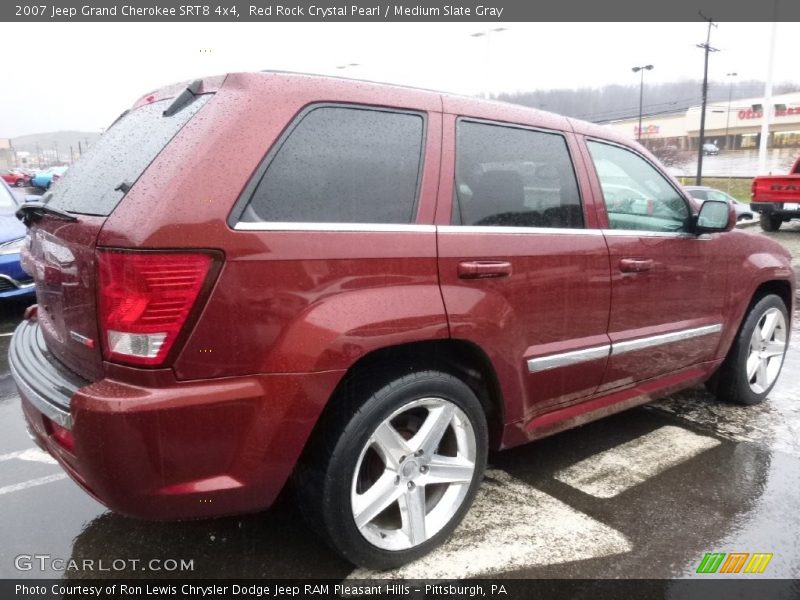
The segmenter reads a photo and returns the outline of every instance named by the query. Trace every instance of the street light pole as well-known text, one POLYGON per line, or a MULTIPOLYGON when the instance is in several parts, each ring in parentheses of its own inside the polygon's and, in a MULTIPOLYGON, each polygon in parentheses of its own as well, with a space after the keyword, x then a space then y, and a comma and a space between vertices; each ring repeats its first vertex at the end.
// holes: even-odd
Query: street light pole
POLYGON ((710 42, 711 26, 716 27, 712 19, 706 17, 700 12, 701 17, 708 22, 708 30, 706 44, 697 44, 697 47, 704 49, 705 53, 704 62, 704 74, 702 92, 702 102, 700 126, 698 145, 698 156, 696 178, 695 185, 701 185, 702 179, 703 148, 705 141, 705 121, 707 101, 708 83, 708 67, 709 53, 718 51, 718 49, 710 47, 710 42))
POLYGON ((639 105, 638 120, 637 141, 641 144, 642 126, 643 98, 643 78, 645 70, 651 70, 655 67, 651 64, 647 65, 634 67, 632 69, 633 73, 640 72, 640 90, 639 105))
MULTIPOLYGON (((731 79, 729 85, 729 93, 728 104, 726 114, 725 143, 726 152, 729 149, 728 145, 729 141, 729 124, 732 100, 732 92, 733 80, 731 79)), ((728 170, 728 177, 726 186, 726 190, 730 195, 731 181, 731 168, 729 165, 728 170)), ((738 73, 734 72, 728 72, 725 76, 732 78, 738 76, 738 73)))
POLYGON ((491 33, 500 33, 508 30, 508 28, 502 27, 497 27, 477 32, 470 34, 470 37, 476 38, 485 37, 486 41, 484 60, 484 84, 486 88, 484 94, 486 98, 490 98, 493 85, 490 80, 491 76, 491 33))
MULTIPOLYGON (((729 95, 728 102, 726 119, 725 138, 725 145, 726 151, 728 148, 729 123, 730 117, 732 97, 732 90, 733 80, 731 79, 729 85, 729 95)), ((739 74, 735 72, 730 72, 725 75, 731 78, 736 77, 739 74)))

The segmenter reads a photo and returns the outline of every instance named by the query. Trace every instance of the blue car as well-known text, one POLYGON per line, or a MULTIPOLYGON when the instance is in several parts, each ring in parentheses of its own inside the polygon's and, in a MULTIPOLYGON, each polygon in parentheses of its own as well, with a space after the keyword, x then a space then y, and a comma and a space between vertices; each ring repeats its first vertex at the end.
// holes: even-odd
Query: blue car
POLYGON ((61 167, 52 167, 38 173, 32 177, 30 185, 45 190, 49 189, 52 184, 65 174, 68 167, 65 166, 61 167))
POLYGON ((22 201, 17 201, 9 187, 4 181, 0 181, 0 300, 11 298, 32 297, 35 292, 34 283, 31 277, 23 271, 20 262, 20 252, 26 241, 26 228, 16 217, 14 213, 22 201))

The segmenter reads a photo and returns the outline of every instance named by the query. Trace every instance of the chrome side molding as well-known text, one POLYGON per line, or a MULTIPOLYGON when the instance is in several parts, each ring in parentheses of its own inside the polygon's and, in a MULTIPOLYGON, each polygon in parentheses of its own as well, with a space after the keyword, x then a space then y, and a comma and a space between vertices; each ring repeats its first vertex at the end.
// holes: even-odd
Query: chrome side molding
POLYGON ((527 360, 528 370, 532 373, 563 367, 648 348, 660 345, 672 343, 710 334, 719 333, 722 329, 722 323, 687 329, 610 344, 601 345, 579 350, 533 358, 527 360))
POLYGON ((606 357, 611 353, 611 345, 603 345, 590 348, 536 358, 528 359, 528 370, 531 372, 538 372, 571 365, 606 357))
POLYGON ((684 340, 720 332, 722 328, 721 323, 712 325, 678 331, 632 340, 612 344, 612 355, 616 355, 660 345, 684 340))

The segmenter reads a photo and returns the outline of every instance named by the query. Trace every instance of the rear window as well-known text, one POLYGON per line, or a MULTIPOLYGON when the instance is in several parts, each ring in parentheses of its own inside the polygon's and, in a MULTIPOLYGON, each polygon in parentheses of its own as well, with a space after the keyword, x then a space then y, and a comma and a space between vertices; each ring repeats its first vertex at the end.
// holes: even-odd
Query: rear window
POLYGON ((421 115, 380 110, 330 106, 315 108, 306 114, 285 140, 271 161, 256 189, 241 220, 249 222, 362 223, 404 224, 413 222, 422 151, 424 123, 421 115))
POLYGON ((146 105, 129 112, 111 126, 89 150, 67 172, 53 189, 49 205, 69 212, 91 215, 108 216, 126 193, 118 188, 123 182, 132 186, 148 166, 177 133, 206 103, 213 96, 209 94, 202 96, 172 116, 165 117, 161 114, 174 100, 169 99, 146 105))

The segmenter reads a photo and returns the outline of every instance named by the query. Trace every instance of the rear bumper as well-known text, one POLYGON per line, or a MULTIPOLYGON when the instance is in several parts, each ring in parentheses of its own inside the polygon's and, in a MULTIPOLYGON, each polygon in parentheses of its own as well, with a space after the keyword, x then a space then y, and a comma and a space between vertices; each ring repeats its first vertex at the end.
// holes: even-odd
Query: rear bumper
POLYGON ((752 210, 763 214, 777 215, 787 218, 800 218, 800 209, 785 209, 783 203, 763 202, 751 202, 750 206, 752 210))
POLYGON ((55 457, 72 478, 95 498, 118 512, 148 519, 175 519, 205 517, 260 510, 269 506, 284 486, 323 407, 341 377, 342 372, 260 375, 190 382, 175 381, 155 388, 108 379, 89 383, 70 373, 47 352, 36 322, 22 322, 11 340, 10 361, 28 425, 36 441, 55 457), (55 424, 68 430, 74 443, 67 445, 61 442, 55 424))

